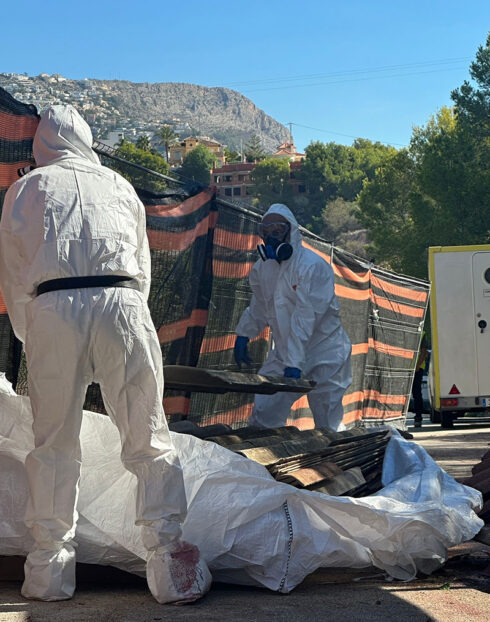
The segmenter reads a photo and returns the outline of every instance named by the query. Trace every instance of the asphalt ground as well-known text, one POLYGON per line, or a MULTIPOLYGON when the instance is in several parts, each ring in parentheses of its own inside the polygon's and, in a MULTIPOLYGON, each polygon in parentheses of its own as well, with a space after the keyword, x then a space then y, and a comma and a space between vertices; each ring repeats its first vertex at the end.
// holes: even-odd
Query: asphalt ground
POLYGON ((421 444, 437 463, 448 473, 458 480, 471 476, 471 468, 480 460, 482 456, 490 447, 490 417, 477 416, 457 418, 454 422, 454 427, 449 429, 442 429, 440 424, 434 424, 430 422, 429 415, 424 414, 421 428, 413 428, 413 416, 410 412, 407 421, 408 431, 413 434, 415 442, 421 444))
MULTIPOLYGON (((12 579, 0 581, 0 622, 107 622, 198 621, 302 621, 333 620, 344 622, 364 622, 394 620, 398 622, 468 622, 490 620, 490 546, 475 540, 450 549, 447 563, 430 577, 422 576, 411 582, 388 581, 382 572, 374 568, 362 571, 346 569, 320 569, 311 575, 289 595, 280 595, 264 589, 214 584, 208 594, 195 604, 180 607, 156 604, 142 580, 122 572, 79 565, 77 592, 72 600, 55 603, 28 601, 20 596, 22 562, 21 558, 3 558, 0 562, 0 577, 12 579)), ((472 468, 490 447, 490 418, 473 420, 457 419, 453 429, 445 430, 425 419, 422 428, 414 429, 410 414, 407 427, 414 437, 445 470, 458 479, 469 477, 472 468)))

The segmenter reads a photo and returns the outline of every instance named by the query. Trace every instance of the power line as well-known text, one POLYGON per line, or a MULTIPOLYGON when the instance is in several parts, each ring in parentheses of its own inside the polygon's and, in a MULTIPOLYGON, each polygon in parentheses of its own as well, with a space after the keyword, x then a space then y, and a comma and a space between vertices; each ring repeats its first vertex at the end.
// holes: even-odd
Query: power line
MULTIPOLYGON (((293 122, 289 122, 282 125, 292 125, 306 129, 332 134, 349 138, 356 139, 361 138, 358 136, 350 135, 330 130, 312 127, 293 122)), ((375 141, 384 144, 402 147, 406 147, 408 145, 405 145, 393 142, 385 141, 375 141)))
POLYGON ((364 81, 377 79, 396 78, 435 73, 446 71, 452 71, 456 69, 462 69, 465 67, 452 67, 454 68, 437 69, 418 72, 414 72, 390 75, 386 75, 370 76, 324 82, 312 83, 308 84, 290 85, 279 86, 249 89, 243 89, 243 91, 247 93, 265 91, 290 89, 292 88, 297 89, 306 87, 310 87, 330 85, 352 82, 364 81))
POLYGON ((466 62, 472 57, 458 57, 454 58, 395 65, 388 65, 377 67, 347 70, 342 70, 324 73, 310 74, 261 79, 257 80, 242 81, 230 83, 226 86, 250 86, 264 84, 271 84, 281 82, 286 82, 334 77, 339 77, 365 73, 374 73, 399 70, 409 70, 419 68, 466 62))

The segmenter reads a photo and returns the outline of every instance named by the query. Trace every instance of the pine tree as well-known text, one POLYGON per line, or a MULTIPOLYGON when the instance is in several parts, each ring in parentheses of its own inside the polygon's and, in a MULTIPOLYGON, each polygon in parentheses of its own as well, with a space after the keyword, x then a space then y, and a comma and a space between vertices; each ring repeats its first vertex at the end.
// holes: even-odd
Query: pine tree
POLYGON ((247 162, 255 162, 263 160, 267 156, 262 146, 261 140, 259 136, 254 133, 244 147, 244 154, 247 162))

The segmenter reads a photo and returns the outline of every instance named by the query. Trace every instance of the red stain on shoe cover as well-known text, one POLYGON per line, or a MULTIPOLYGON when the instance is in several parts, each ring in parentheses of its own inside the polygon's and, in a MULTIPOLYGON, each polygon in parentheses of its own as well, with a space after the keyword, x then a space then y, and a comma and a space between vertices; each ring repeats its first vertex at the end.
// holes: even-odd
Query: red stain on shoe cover
POLYGON ((170 568, 170 572, 175 589, 180 593, 184 594, 190 590, 196 581, 196 567, 200 558, 199 549, 192 545, 186 545, 189 546, 181 550, 171 553, 172 562, 170 568))

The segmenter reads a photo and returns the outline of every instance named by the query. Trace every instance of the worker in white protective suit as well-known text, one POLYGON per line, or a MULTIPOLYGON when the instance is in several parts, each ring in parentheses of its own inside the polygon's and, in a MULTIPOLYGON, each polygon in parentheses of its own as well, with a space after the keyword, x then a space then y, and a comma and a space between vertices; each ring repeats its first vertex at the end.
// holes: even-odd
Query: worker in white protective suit
MULTIPOLYGON (((317 254, 303 246, 297 221, 287 206, 274 203, 265 214, 259 227, 259 233, 265 243, 258 247, 261 258, 254 265, 249 277, 252 295, 249 307, 244 311, 236 328, 235 359, 239 366, 250 363, 247 347, 248 339, 256 337, 267 325, 272 329, 273 347, 259 374, 299 378, 303 376, 316 382, 315 388, 308 393, 308 401, 314 417, 315 427, 325 427, 335 431, 344 430, 342 398, 352 379, 350 362, 351 344, 341 325, 338 302, 334 290, 334 277, 332 267, 317 254)), ((285 426, 292 404, 301 396, 293 393, 278 393, 271 395, 256 395, 250 425, 267 428, 285 426)))
POLYGON ((72 597, 75 587, 75 560, 74 539, 77 519, 76 507, 81 463, 79 435, 86 388, 92 381, 99 383, 107 411, 118 428, 122 445, 121 461, 137 478, 137 524, 141 525, 143 543, 147 550, 147 579, 151 592, 159 602, 193 601, 210 588, 210 574, 196 547, 181 540, 181 527, 187 508, 182 471, 169 433, 162 406, 163 384, 161 350, 147 304, 150 285, 150 252, 146 233, 145 210, 129 182, 101 164, 91 148, 93 138, 89 127, 72 106, 52 106, 42 116, 32 145, 37 167, 10 187, 5 198, 0 227, 0 285, 15 334, 25 345, 35 447, 25 460, 30 492, 25 519, 35 543, 26 560, 22 594, 29 599, 60 600, 72 597))

